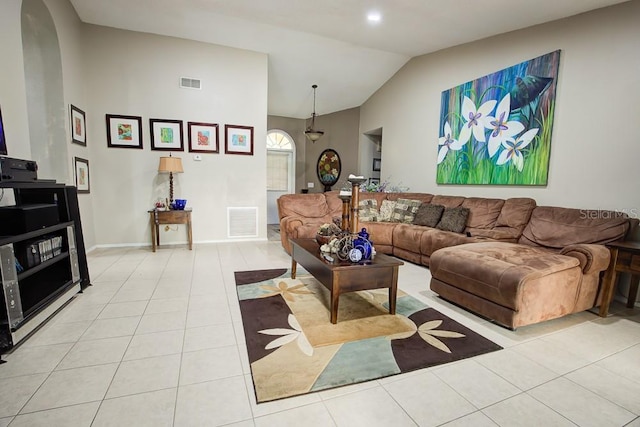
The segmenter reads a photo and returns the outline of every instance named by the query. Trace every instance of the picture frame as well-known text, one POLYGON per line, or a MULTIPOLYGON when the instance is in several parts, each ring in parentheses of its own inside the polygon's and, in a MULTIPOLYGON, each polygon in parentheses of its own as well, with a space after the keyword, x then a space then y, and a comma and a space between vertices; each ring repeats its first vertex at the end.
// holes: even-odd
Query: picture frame
POLYGON ((142 118, 139 116, 120 115, 106 114, 107 143, 108 147, 119 148, 143 149, 142 126, 142 118))
POLYGON ((184 151, 183 136, 183 124, 182 120, 161 119, 149 119, 150 126, 151 146, 151 150, 162 151, 184 151))
POLYGON ((381 171, 381 159, 379 158, 374 158, 373 161, 372 167, 372 171, 381 171))
POLYGON ((89 161, 83 158, 75 157, 74 159, 75 181, 78 193, 90 193, 89 161))
POLYGON ((225 154, 254 155, 254 140, 253 142, 254 127, 250 126, 230 125, 226 124, 225 127, 225 154))
POLYGON ((70 112, 72 143, 78 144, 86 147, 86 117, 85 112, 74 105, 70 104, 70 112))
POLYGON ((196 153, 219 153, 219 128, 218 124, 195 122, 188 122, 188 151, 196 153))

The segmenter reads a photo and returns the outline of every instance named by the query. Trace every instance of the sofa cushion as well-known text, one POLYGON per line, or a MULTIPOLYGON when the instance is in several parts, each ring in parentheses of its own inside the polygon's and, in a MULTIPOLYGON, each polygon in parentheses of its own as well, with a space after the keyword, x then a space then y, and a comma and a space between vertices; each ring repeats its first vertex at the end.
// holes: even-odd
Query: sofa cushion
POLYGON ((358 217, 359 221, 377 221, 378 214, 377 203, 376 199, 368 199, 364 200, 359 200, 359 213, 358 217))
POLYGON ((468 208, 460 207, 453 208, 446 208, 444 211, 440 220, 436 226, 439 230, 450 231, 458 233, 462 233, 465 229, 468 216, 470 211, 468 208))
POLYGON ((505 203, 504 199, 495 199, 471 197, 465 199, 461 206, 470 209, 469 217, 466 225, 471 228, 482 229, 493 229, 505 203))
POLYGON ((532 212, 536 205, 535 199, 527 198, 510 198, 505 201, 499 216, 495 223, 495 227, 508 227, 517 230, 520 234, 529 221, 532 212))
POLYGON ((571 310, 574 304, 581 273, 579 261, 575 258, 524 245, 505 243, 488 242, 468 244, 438 250, 431 256, 430 271, 434 278, 464 291, 513 310, 528 310, 527 304, 547 304, 551 306, 560 301, 571 310), (552 303, 536 299, 536 292, 542 292, 541 281, 549 281, 544 287, 552 287, 557 300, 552 303))
POLYGON ((425 228, 420 238, 420 253, 424 256, 430 257, 437 250, 448 247, 474 242, 479 239, 472 237, 468 237, 464 234, 440 230, 436 228, 425 228))
POLYGON ((342 201, 339 197, 339 191, 333 191, 329 192, 324 193, 329 211, 332 216, 341 216, 342 210, 342 201))
POLYGON ((437 205, 428 203, 422 203, 418 209, 414 218, 413 223, 415 225, 419 225, 431 227, 435 227, 438 223, 440 219, 445 208, 441 205, 437 205))
POLYGON ((381 205, 379 209, 378 221, 383 221, 387 222, 391 221, 391 218, 396 205, 396 201, 383 200, 381 205))
POLYGON ((319 218, 329 214, 329 210, 326 199, 324 194, 320 193, 313 194, 286 194, 279 197, 277 201, 280 219, 289 216, 299 216, 307 218, 319 218))
POLYGON ((591 211, 587 210, 544 206, 539 206, 534 209, 530 220, 518 242, 529 245, 537 245, 551 248, 560 249, 568 245, 584 243, 603 244, 623 238, 629 229, 629 220, 625 214, 611 211, 591 211))
POLYGON ((391 222, 398 222, 411 224, 413 220, 418 209, 422 202, 419 200, 404 199, 401 198, 397 199, 396 204, 391 217, 391 222))
POLYGON ((442 205, 446 207, 456 207, 461 206, 465 199, 465 197, 459 196, 436 195, 431 199, 430 203, 442 205))
POLYGON ((360 192, 359 197, 360 200, 365 200, 372 199, 376 200, 378 208, 379 207, 381 206, 383 201, 387 199, 387 193, 379 192, 360 192))
POLYGON ((399 199, 403 199, 418 200, 424 203, 431 203, 434 196, 428 193, 415 193, 406 192, 402 193, 382 193, 386 195, 387 200, 395 201, 399 199))

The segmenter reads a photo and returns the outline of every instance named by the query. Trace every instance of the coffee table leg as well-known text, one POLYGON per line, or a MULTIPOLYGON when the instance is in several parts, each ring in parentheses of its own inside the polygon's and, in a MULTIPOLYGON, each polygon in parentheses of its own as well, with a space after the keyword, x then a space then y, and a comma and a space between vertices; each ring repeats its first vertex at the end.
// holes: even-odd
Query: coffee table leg
POLYGON ((340 292, 339 291, 339 286, 337 285, 337 281, 334 281, 333 287, 331 293, 331 308, 330 306, 331 315, 330 319, 332 324, 337 324, 337 319, 339 299, 340 292))
POLYGON ((398 267, 393 267, 393 277, 391 286, 389 289, 389 313, 395 316, 396 310, 397 288, 398 271, 398 267))
POLYGON ((627 302, 627 308, 634 308, 638 292, 640 277, 639 275, 632 275, 631 278, 630 287, 627 302))
POLYGON ((296 273, 297 265, 296 261, 295 261, 292 256, 291 276, 291 278, 294 279, 296 278, 296 273))

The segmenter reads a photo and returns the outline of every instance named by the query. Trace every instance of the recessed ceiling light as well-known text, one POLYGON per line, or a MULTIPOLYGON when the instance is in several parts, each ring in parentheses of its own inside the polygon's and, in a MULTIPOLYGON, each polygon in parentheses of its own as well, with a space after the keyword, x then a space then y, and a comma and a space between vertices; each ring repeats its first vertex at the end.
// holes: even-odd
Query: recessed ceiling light
POLYGON ((376 11, 372 11, 367 14, 367 19, 369 23, 376 24, 380 22, 381 20, 381 15, 380 13, 376 11))

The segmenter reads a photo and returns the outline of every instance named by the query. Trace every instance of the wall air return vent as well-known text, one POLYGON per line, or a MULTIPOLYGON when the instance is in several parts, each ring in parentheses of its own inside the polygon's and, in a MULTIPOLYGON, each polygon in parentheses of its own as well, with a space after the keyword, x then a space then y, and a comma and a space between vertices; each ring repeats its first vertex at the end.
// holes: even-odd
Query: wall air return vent
POLYGON ((247 238, 258 237, 258 219, 257 215, 258 211, 258 207, 228 207, 227 210, 228 232, 228 238, 247 238))
POLYGON ((180 86, 181 88, 194 89, 201 89, 201 80, 199 79, 185 77, 181 77, 180 80, 180 86))

